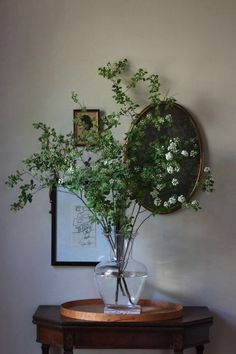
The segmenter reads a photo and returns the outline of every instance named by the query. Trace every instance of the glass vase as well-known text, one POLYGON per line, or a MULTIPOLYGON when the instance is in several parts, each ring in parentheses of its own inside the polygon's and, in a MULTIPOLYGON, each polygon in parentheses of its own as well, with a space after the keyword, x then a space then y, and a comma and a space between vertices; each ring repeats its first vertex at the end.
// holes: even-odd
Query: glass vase
POLYGON ((120 233, 115 233, 114 235, 110 234, 105 234, 111 248, 111 256, 109 261, 99 263, 95 269, 95 277, 99 292, 104 302, 104 313, 140 313, 141 309, 138 304, 147 276, 147 270, 144 264, 134 259, 132 255, 133 244, 136 236, 135 234, 124 235, 120 233))

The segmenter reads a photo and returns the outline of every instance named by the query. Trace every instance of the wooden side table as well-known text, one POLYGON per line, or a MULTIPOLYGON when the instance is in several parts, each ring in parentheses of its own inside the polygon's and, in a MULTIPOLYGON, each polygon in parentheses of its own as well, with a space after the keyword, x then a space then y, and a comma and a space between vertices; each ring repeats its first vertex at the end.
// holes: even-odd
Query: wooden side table
POLYGON ((33 317, 33 322, 36 326, 37 330, 37 342, 42 343, 42 354, 49 354, 50 346, 58 346, 63 348, 65 354, 73 354, 73 348, 108 349, 172 349, 175 354, 182 354, 185 348, 196 347, 196 354, 202 354, 204 350, 204 344, 209 343, 209 329, 213 322, 213 317, 207 307, 184 307, 183 312, 183 316, 181 319, 155 322, 135 322, 130 323, 122 322, 96 322, 76 320, 61 316, 59 306, 39 306, 33 317))

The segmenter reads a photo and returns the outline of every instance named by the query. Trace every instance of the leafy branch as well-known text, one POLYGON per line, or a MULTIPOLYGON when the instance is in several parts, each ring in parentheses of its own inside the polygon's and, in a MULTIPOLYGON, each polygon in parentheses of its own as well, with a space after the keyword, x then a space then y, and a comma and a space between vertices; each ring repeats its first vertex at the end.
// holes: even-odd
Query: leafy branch
MULTIPOLYGON (((130 76, 127 76, 128 60, 124 59, 113 63, 108 62, 106 66, 98 68, 98 74, 111 82, 111 88, 114 100, 118 106, 118 111, 102 116, 102 130, 99 134, 91 130, 85 131, 86 146, 82 149, 77 147, 72 133, 65 135, 58 133, 52 128, 43 123, 34 123, 33 127, 41 133, 38 139, 40 146, 40 151, 23 160, 23 169, 9 176, 6 182, 9 187, 19 187, 18 201, 11 205, 11 210, 19 210, 32 201, 34 194, 43 188, 62 187, 82 200, 91 212, 95 221, 101 224, 105 232, 109 233, 115 226, 120 225, 121 230, 126 237, 132 232, 141 227, 144 222, 153 212, 138 223, 139 217, 143 212, 142 203, 142 195, 147 187, 152 189, 150 196, 155 206, 159 206, 164 210, 169 210, 174 205, 178 204, 183 207, 197 210, 201 207, 197 201, 188 201, 184 195, 177 195, 176 186, 180 183, 179 179, 182 162, 189 158, 195 159, 198 153, 196 142, 192 141, 183 141, 178 137, 171 137, 163 133, 166 129, 172 125, 172 118, 168 111, 175 102, 174 98, 162 94, 159 76, 140 68, 130 76), (148 102, 153 108, 152 113, 146 115, 145 119, 138 124, 134 124, 139 118, 139 104, 131 98, 134 90, 141 84, 145 84, 148 91, 148 102), (113 132, 127 116, 131 119, 133 126, 125 135, 125 144, 115 138, 113 132), (147 151, 142 150, 145 129, 153 129, 160 133, 159 141, 151 142, 147 151), (140 155, 144 156, 144 161, 150 161, 141 166, 138 163, 140 155), (162 191, 170 191, 168 197, 162 191)), ((213 190, 214 181, 210 170, 206 170, 201 188, 206 191, 213 190)), ((73 91, 72 98, 82 111, 87 109, 81 102, 79 94, 73 91)))

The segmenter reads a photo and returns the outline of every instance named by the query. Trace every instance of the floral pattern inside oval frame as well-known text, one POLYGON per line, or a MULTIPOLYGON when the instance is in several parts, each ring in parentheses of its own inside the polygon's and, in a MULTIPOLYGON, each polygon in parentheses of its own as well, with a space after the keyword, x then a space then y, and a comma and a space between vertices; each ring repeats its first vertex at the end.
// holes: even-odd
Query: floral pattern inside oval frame
MULTIPOLYGON (((131 169, 138 167, 149 166, 152 164, 148 150, 150 148, 150 144, 157 142, 162 133, 172 138, 178 137, 185 141, 194 137, 197 148, 197 156, 194 158, 187 158, 181 162, 181 169, 178 178, 179 182, 178 186, 174 186, 170 189, 164 188, 159 195, 162 200, 168 200, 173 194, 186 196, 186 200, 190 199, 196 190, 201 176, 203 165, 203 152, 202 141, 199 130, 195 121, 189 111, 179 104, 175 103, 169 108, 160 107, 160 112, 166 114, 164 115, 171 114, 173 121, 172 126, 163 128, 159 132, 151 126, 152 127, 145 126, 144 131, 143 140, 139 148, 135 153, 135 163, 130 165, 131 169)), ((178 202, 170 207, 166 208, 162 206, 156 206, 151 195, 154 185, 145 184, 145 181, 140 178, 140 182, 131 188, 140 204, 146 209, 157 214, 168 214, 181 208, 181 203, 178 202)), ((142 123, 142 122, 148 114, 152 113, 155 108, 152 106, 147 106, 141 113, 131 128, 142 123)), ((127 156, 132 159, 132 149, 129 148, 136 142, 134 137, 127 142, 127 156)))

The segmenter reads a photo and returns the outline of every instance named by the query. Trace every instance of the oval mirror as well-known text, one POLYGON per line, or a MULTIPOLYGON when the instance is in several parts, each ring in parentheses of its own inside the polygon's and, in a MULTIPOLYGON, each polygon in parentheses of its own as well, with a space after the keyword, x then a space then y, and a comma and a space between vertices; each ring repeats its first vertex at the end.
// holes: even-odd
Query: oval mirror
POLYGON ((153 168, 154 161, 152 158, 152 150, 155 143, 160 145, 162 141, 162 136, 167 136, 171 139, 178 137, 185 142, 189 141, 194 142, 194 148, 195 154, 194 158, 189 156, 180 163, 180 170, 178 174, 178 185, 171 185, 171 188, 166 186, 159 192, 159 197, 163 200, 168 200, 174 194, 178 196, 185 195, 188 201, 193 194, 198 184, 201 175, 203 163, 203 155, 201 137, 197 126, 191 114, 185 108, 175 102, 171 107, 166 108, 164 104, 160 106, 157 115, 153 106, 146 107, 140 114, 131 128, 131 133, 127 142, 127 155, 132 173, 137 171, 134 184, 131 188, 132 192, 136 197, 139 203, 145 208, 155 213, 162 214, 173 212, 181 207, 181 203, 177 202, 173 205, 166 207, 155 205, 151 194, 155 186, 155 177, 153 182, 145 178, 145 174, 149 166, 153 168), (168 127, 155 128, 153 124, 145 124, 145 120, 151 115, 155 117, 155 113, 158 117, 162 116, 171 115, 172 119, 172 124, 168 127), (135 130, 139 130, 139 134, 135 134, 135 130), (142 133, 140 136, 140 130, 142 133))

